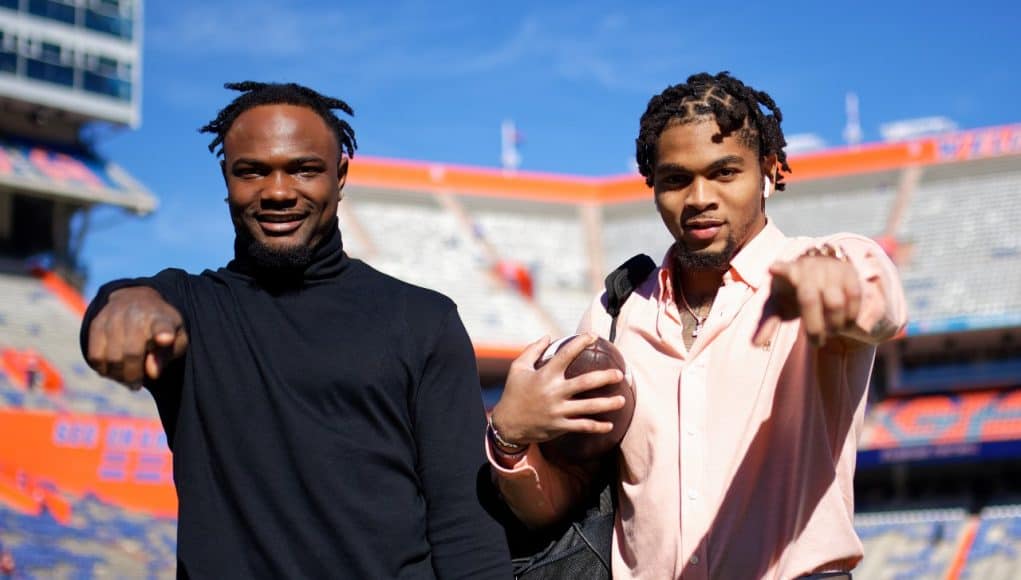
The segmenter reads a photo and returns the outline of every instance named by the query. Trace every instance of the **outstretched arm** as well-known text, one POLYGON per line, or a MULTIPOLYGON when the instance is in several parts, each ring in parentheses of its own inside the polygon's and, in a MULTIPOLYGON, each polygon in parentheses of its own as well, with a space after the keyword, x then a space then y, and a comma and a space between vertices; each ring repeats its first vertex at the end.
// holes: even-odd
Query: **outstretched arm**
POLYGON ((894 264, 876 243, 864 237, 851 235, 839 235, 828 239, 825 244, 808 250, 794 260, 776 262, 770 268, 772 279, 771 293, 765 305, 761 320, 753 341, 758 347, 766 343, 783 321, 799 318, 810 342, 821 347, 830 339, 841 339, 860 343, 877 344, 894 336, 906 323, 906 310, 903 290, 894 264))

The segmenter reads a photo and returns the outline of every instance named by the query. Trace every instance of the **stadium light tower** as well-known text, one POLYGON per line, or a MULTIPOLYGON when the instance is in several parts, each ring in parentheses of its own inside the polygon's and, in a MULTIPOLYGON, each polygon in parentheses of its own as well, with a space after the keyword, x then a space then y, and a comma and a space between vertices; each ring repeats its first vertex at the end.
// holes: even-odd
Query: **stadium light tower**
POLYGON ((506 171, 513 171, 517 170, 521 163, 521 157, 518 147, 521 141, 521 136, 513 121, 509 119, 505 119, 501 125, 501 166, 506 171))
POLYGON ((860 122, 859 111, 859 99, 855 92, 848 92, 845 97, 846 126, 843 132, 843 136, 847 144, 853 146, 857 145, 862 141, 863 133, 860 122))

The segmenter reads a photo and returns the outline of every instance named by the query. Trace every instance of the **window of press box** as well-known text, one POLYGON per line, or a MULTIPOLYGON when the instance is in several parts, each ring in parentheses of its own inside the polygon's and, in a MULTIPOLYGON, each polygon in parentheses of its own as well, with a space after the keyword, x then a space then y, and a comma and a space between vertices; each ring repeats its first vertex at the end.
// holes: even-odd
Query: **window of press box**
POLYGON ((33 79, 69 87, 73 86, 74 82, 74 73, 73 68, 54 64, 30 58, 26 60, 26 77, 33 79))
POLYGON ((61 46, 53 43, 45 42, 39 42, 39 57, 40 59, 48 62, 57 63, 61 62, 62 51, 61 46))
POLYGON ((34 15, 68 24, 74 25, 76 21, 76 7, 72 0, 28 0, 28 12, 34 15))
POLYGON ((52 43, 33 41, 28 42, 28 56, 25 60, 25 73, 28 78, 70 87, 74 85, 74 68, 70 64, 70 58, 64 58, 61 47, 52 43))
POLYGON ((17 70, 17 47, 16 38, 0 30, 0 72, 14 74, 17 70))
POLYGON ((130 82, 118 79, 109 78, 89 71, 84 71, 83 76, 83 89, 90 92, 112 97, 120 100, 129 101, 131 98, 131 90, 132 86, 130 82))
POLYGON ((131 40, 133 35, 134 13, 134 3, 129 1, 107 0, 92 0, 86 5, 85 18, 85 27, 92 30, 131 40))
POLYGON ((115 59, 90 54, 86 56, 84 68, 82 72, 82 88, 86 91, 116 98, 120 100, 130 101, 132 93, 132 66, 127 63, 120 63, 115 59))

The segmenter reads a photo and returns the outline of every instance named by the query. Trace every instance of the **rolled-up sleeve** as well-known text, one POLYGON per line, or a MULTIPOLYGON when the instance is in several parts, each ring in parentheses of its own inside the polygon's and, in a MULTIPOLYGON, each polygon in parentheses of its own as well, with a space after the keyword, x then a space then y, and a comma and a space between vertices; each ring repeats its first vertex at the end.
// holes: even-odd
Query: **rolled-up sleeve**
MULTIPOLYGON (((563 519, 583 496, 593 475, 582 468, 569 470, 549 462, 543 455, 538 445, 530 445, 526 453, 514 464, 508 467, 500 463, 492 446, 487 439, 486 452, 496 484, 505 502, 518 519, 530 527, 539 528, 553 524, 563 519)), ((599 330, 604 326, 608 326, 608 318, 597 298, 582 317, 577 332, 594 332, 605 334, 599 330)))

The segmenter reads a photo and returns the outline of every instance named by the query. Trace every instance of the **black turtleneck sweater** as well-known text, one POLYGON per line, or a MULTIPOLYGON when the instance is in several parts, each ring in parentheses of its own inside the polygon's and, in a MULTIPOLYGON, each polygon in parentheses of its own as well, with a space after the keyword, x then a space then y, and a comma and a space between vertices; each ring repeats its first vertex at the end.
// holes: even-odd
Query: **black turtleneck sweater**
POLYGON ((339 231, 317 248, 312 264, 294 280, 262 278, 242 259, 198 276, 170 268, 150 278, 116 281, 104 286, 84 317, 82 339, 87 344, 87 327, 114 290, 133 285, 151 286, 182 313, 190 341, 187 354, 147 388, 153 393, 173 453, 174 477, 179 498, 178 574, 195 578, 508 578, 511 567, 503 533, 479 505, 475 479, 483 462, 484 414, 472 347, 451 299, 391 278, 344 254, 339 231))

